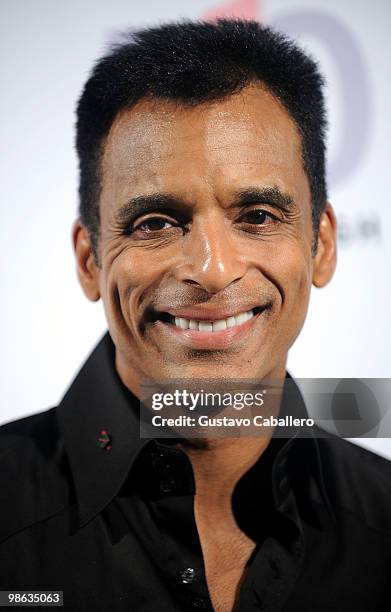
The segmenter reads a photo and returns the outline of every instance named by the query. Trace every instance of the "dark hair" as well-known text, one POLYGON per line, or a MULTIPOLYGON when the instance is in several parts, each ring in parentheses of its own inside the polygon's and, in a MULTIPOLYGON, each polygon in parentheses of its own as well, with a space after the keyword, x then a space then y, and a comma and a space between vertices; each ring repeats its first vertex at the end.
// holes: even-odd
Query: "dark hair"
POLYGON ((96 63, 79 100, 77 110, 77 149, 80 171, 80 217, 89 232, 97 262, 99 233, 100 163, 104 140, 117 113, 124 108, 129 108, 145 96, 174 100, 192 105, 223 98, 233 94, 252 82, 262 82, 284 106, 295 121, 301 135, 303 162, 310 184, 312 199, 312 214, 315 238, 318 232, 320 215, 325 206, 327 195, 325 172, 325 142, 326 120, 323 95, 323 80, 314 61, 303 52, 294 42, 283 35, 254 21, 220 20, 216 23, 186 21, 148 28, 129 33, 123 43, 113 46, 110 52, 96 63))

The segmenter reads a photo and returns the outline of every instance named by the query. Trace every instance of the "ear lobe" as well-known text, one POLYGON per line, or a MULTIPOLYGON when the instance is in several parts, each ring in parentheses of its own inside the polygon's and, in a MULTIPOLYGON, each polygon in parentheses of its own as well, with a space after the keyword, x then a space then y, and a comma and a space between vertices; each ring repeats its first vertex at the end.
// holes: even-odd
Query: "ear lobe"
POLYGON ((77 266, 77 273, 80 284, 86 297, 92 301, 96 301, 100 299, 99 280, 99 270, 96 264, 90 238, 87 230, 78 218, 74 223, 72 229, 72 240, 77 266))
POLYGON ((312 281, 315 287, 321 288, 326 285, 331 279, 335 271, 337 258, 337 224, 335 214, 331 205, 327 203, 325 210, 322 214, 320 219, 318 240, 317 247, 317 251, 314 260, 313 276, 312 281))

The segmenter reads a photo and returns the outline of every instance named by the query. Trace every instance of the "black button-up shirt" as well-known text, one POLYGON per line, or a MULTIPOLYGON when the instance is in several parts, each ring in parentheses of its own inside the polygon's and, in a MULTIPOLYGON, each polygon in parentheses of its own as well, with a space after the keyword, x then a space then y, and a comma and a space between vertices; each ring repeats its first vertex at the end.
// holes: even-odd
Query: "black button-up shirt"
MULTIPOLYGON (((107 333, 81 370, 58 407, 0 427, 0 590, 63 590, 65 609, 73 612, 91 609, 97 611, 184 612, 192 610, 212 610, 193 507, 195 488, 192 467, 187 455, 170 440, 139 439, 138 401, 122 384, 114 367, 114 347, 107 333)), ((316 427, 312 437, 300 437, 300 430, 290 439, 273 438, 263 456, 239 481, 233 496, 233 510, 239 526, 257 545, 248 562, 235 610, 246 612, 261 610, 273 612, 391 611, 391 463, 340 438, 316 438, 316 427)), ((288 409, 283 397, 281 414, 288 409)), ((297 388, 297 402, 303 401, 297 388)))

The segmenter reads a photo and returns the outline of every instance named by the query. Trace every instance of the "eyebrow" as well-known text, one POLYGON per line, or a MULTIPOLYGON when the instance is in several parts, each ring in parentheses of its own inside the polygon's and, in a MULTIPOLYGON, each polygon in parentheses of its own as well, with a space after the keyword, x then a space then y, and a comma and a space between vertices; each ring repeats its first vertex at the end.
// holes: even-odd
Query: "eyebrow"
MULTIPOLYGON (((130 223, 138 217, 149 212, 160 211, 179 211, 189 207, 188 203, 170 194, 164 193, 157 193, 153 194, 138 196, 130 199, 121 207, 115 212, 115 221, 121 224, 130 223)), ((295 208, 295 203, 292 197, 288 194, 282 192, 277 186, 260 188, 256 187, 252 187, 240 190, 233 195, 232 202, 228 208, 247 206, 253 204, 267 204, 279 209, 287 213, 291 211, 295 208)))
POLYGON ((169 194, 163 193, 150 194, 152 195, 139 196, 132 198, 115 212, 115 220, 120 224, 129 223, 139 216, 146 213, 158 210, 162 210, 162 211, 183 209, 184 205, 183 201, 169 194))
POLYGON ((293 197, 287 193, 283 193, 276 185, 272 187, 256 188, 251 187, 247 189, 241 190, 236 194, 236 205, 243 206, 258 203, 268 204, 280 209, 284 212, 291 212, 295 207, 295 203, 293 197))

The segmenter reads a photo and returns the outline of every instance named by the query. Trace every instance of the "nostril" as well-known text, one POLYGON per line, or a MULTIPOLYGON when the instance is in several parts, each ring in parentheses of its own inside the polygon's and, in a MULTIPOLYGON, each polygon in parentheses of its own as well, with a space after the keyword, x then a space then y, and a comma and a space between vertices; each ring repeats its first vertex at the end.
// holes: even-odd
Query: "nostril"
POLYGON ((197 286, 201 287, 201 284, 193 279, 187 278, 183 280, 184 283, 193 286, 197 286))

